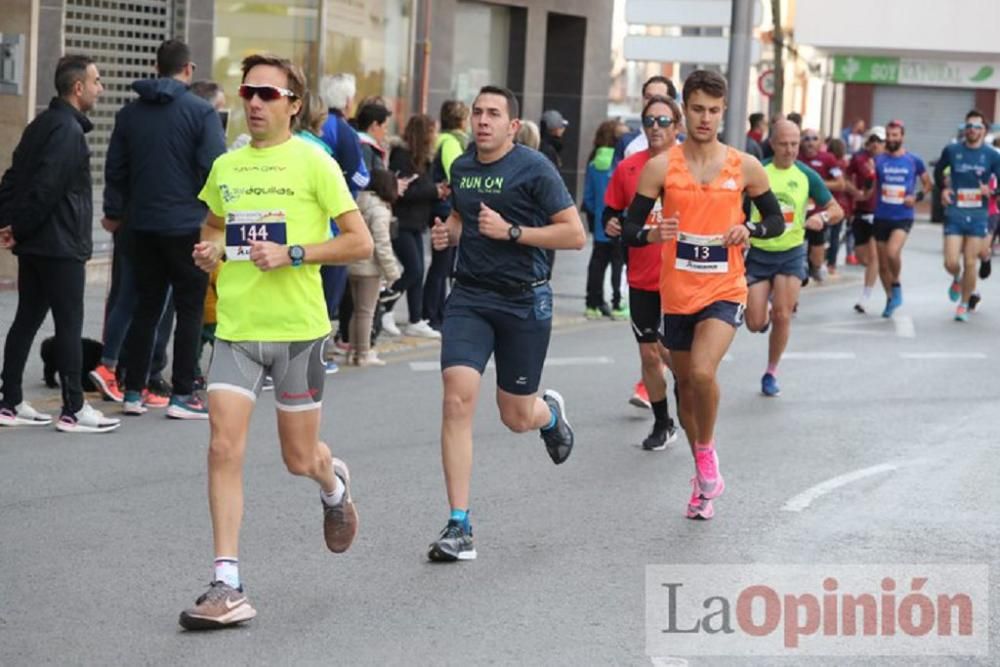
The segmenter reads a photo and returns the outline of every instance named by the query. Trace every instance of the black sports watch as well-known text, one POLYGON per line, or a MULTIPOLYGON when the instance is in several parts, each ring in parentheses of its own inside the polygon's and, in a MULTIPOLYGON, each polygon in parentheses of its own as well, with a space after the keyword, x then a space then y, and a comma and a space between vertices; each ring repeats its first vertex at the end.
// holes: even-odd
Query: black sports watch
POLYGON ((293 245, 288 248, 288 255, 291 260, 291 265, 294 267, 298 267, 302 265, 304 261, 305 253, 304 248, 300 245, 293 245))
POLYGON ((508 239, 512 242, 516 244, 521 237, 522 231, 520 226, 516 224, 511 224, 508 231, 508 239))

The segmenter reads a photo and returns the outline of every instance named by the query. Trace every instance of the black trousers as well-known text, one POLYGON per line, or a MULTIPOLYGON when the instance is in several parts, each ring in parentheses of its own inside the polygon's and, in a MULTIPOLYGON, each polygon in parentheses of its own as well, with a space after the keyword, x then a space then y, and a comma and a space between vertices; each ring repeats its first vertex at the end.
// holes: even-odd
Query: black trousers
POLYGON ((424 248, 423 231, 406 228, 400 228, 397 238, 392 241, 393 248, 403 268, 403 274, 392 286, 393 291, 406 291, 409 322, 416 323, 421 320, 423 311, 424 248))
POLYGON ((609 263, 612 269, 612 303, 614 308, 618 308, 621 304, 621 280, 624 263, 624 251, 621 243, 617 241, 603 242, 594 240, 592 254, 589 262, 586 295, 586 308, 599 308, 604 302, 604 296, 603 292, 604 278, 609 263))
POLYGON ((132 247, 138 301, 125 344, 125 349, 129 362, 126 370, 125 387, 127 391, 140 392, 146 385, 150 367, 157 325, 161 317, 168 288, 172 287, 177 321, 174 337, 174 355, 171 381, 174 395, 184 396, 192 393, 208 276, 194 264, 192 256, 193 247, 200 239, 200 230, 177 236, 167 236, 135 231, 132 247))
POLYGON ((432 260, 425 279, 423 295, 423 319, 427 320, 432 327, 440 328, 444 318, 444 306, 447 294, 448 279, 452 272, 455 256, 455 247, 450 247, 443 250, 432 250, 432 260))
POLYGON ((84 311, 85 264, 79 260, 20 256, 18 272, 18 304, 16 314, 5 341, 2 377, 3 403, 13 408, 23 401, 23 374, 34 339, 50 308, 55 326, 56 367, 60 377, 64 413, 77 413, 84 403, 81 385, 82 351, 82 330, 84 311))

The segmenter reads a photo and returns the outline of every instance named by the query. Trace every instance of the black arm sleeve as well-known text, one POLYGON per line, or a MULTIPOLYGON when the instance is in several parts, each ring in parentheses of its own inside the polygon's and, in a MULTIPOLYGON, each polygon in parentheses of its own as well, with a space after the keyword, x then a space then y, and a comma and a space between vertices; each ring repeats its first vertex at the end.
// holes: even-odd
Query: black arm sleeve
POLYGON ((761 220, 757 222, 749 222, 745 223, 750 231, 750 237, 764 239, 780 236, 785 230, 784 218, 781 211, 779 203, 772 191, 769 190, 751 199, 761 215, 761 220))
POLYGON ((622 211, 612 208, 606 205, 604 208, 602 216, 601 223, 604 228, 607 228, 608 221, 612 218, 622 218, 622 211))
POLYGON ((647 234, 644 230, 645 223, 655 204, 655 200, 637 193, 628 209, 627 215, 623 225, 622 236, 625 245, 632 246, 642 246, 647 245, 647 234))

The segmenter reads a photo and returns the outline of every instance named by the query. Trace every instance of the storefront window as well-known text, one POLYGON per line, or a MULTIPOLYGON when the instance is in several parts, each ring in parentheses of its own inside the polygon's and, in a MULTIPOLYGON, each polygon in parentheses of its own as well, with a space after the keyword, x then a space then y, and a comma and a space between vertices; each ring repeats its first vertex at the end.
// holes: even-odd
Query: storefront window
POLYGON ((269 52, 289 59, 304 70, 311 81, 317 60, 319 7, 321 0, 286 0, 274 2, 248 2, 233 0, 215 0, 215 30, 213 79, 224 88, 231 111, 228 133, 230 139, 246 131, 243 107, 236 93, 242 77, 240 65, 243 58, 254 53, 269 52))
POLYGON ((507 85, 508 51, 510 47, 510 34, 511 14, 509 8, 475 2, 459 2, 456 7, 454 23, 462 29, 456 29, 454 37, 453 64, 451 92, 454 98, 470 103, 479 89, 486 85, 507 85), (483 44, 483 37, 488 36, 488 44, 483 44))
MULTIPOLYGON (((357 82, 356 104, 367 96, 381 96, 393 114, 392 123, 400 132, 410 112, 409 98, 411 87, 411 37, 414 4, 412 0, 327 0, 327 24, 325 74, 346 72, 355 74, 357 82)), ((350 109, 352 115, 357 109, 350 109)))

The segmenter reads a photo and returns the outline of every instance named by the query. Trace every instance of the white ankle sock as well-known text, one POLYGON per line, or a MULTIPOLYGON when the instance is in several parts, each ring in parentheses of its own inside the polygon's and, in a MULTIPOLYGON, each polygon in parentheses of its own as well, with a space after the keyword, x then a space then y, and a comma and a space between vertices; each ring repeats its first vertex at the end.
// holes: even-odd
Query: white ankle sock
POLYGON ((215 574, 215 580, 224 582, 233 588, 237 590, 240 586, 238 559, 233 557, 217 557, 214 562, 215 574))
POLYGON ((344 484, 340 477, 335 474, 335 479, 336 487, 333 492, 328 494, 321 490, 321 497, 324 504, 331 507, 340 504, 343 499, 346 489, 344 484))

